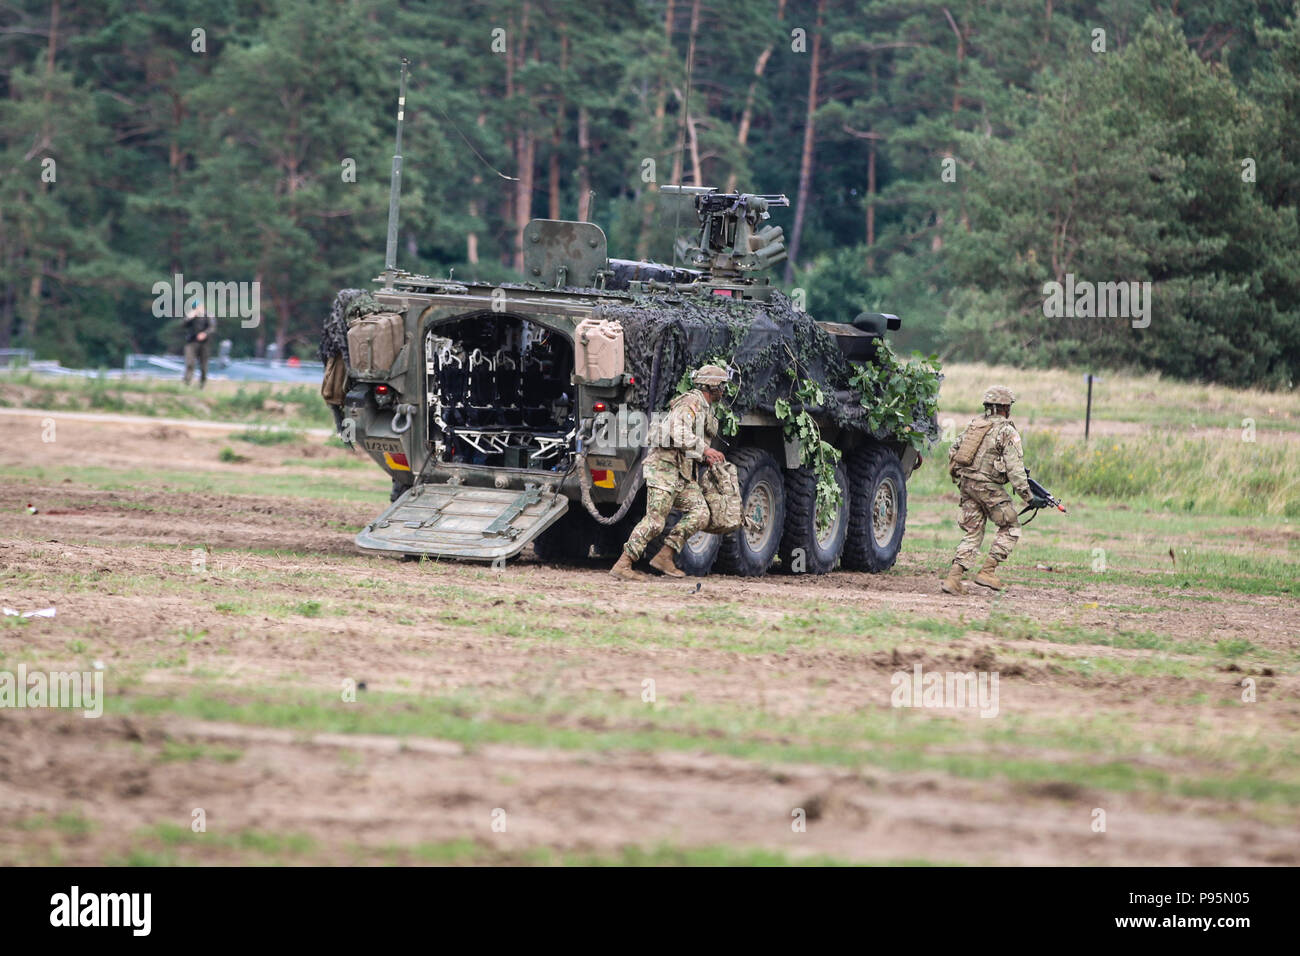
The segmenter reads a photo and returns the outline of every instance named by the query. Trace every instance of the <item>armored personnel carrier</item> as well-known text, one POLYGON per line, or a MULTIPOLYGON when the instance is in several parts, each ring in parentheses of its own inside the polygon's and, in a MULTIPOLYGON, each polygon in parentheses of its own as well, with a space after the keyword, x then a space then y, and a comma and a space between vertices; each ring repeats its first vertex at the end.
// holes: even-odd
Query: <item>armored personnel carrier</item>
MULTIPOLYGON (((908 476, 922 463, 914 444, 870 427, 868 409, 875 397, 852 389, 853 363, 877 362, 876 342, 900 321, 892 315, 862 314, 851 324, 819 323, 766 281, 760 270, 785 259, 782 230, 768 223, 770 207, 789 204, 784 196, 725 194, 709 188, 664 186, 659 190, 694 206, 699 238, 678 242, 684 267, 608 258, 604 231, 588 222, 533 220, 523 232, 526 283, 487 284, 411 274, 394 268, 400 119, 386 267, 374 293, 346 289, 337 296, 322 342, 327 394, 343 439, 361 448, 392 477, 392 503, 355 537, 359 549, 374 553, 504 562, 530 545, 544 561, 614 555, 645 508, 641 471, 650 416, 665 409, 691 369, 714 360, 733 370, 728 402, 733 431, 721 449, 738 468, 747 522, 729 535, 696 534, 678 558, 687 573, 763 574, 778 562, 788 570, 822 573, 837 567, 881 572, 894 564, 905 530, 908 476), (818 480, 789 425, 790 414, 807 411, 821 436, 842 453, 833 475, 839 490, 832 507, 818 509, 818 480), (794 391, 797 382, 816 382, 823 402, 801 405, 794 391)), ((938 424, 918 406, 912 428, 933 440, 938 424)))
MULTIPOLYGON (((357 536, 357 546, 371 552, 501 561, 531 545, 544 560, 576 559, 603 552, 613 556, 645 508, 640 471, 650 415, 666 408, 687 371, 709 360, 723 360, 734 373, 730 407, 739 428, 722 449, 739 470, 748 526, 727 536, 696 534, 679 558, 687 573, 763 574, 779 557, 783 566, 819 574, 837 566, 878 572, 894 564, 903 537, 907 506, 906 480, 922 460, 913 445, 870 431, 861 396, 850 388, 851 362, 874 362, 876 339, 900 323, 893 315, 863 314, 849 326, 817 322, 755 273, 783 257, 780 228, 763 225, 769 207, 785 198, 687 189, 695 194, 701 240, 682 249, 694 269, 607 258, 604 233, 591 223, 536 220, 524 232, 526 284, 480 284, 392 271, 373 294, 341 292, 333 315, 347 324, 343 401, 335 408, 341 434, 366 452, 393 477, 393 503, 357 536), (817 382, 826 401, 808 409, 825 440, 843 453, 835 472, 841 498, 832 515, 817 519, 815 474, 801 463, 801 446, 776 416, 776 402, 790 400, 796 367, 800 378, 817 382)), ((933 419, 917 417, 916 430, 934 436, 933 419)))

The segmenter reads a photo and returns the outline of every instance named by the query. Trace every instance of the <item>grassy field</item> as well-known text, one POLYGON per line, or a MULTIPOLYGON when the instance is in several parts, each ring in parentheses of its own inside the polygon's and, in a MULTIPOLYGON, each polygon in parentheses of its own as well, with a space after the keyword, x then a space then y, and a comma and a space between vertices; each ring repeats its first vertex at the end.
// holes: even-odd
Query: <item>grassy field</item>
POLYGON ((614 585, 598 565, 549 568, 527 556, 501 571, 447 562, 396 562, 355 554, 350 537, 386 504, 386 477, 342 448, 303 438, 292 419, 218 437, 68 421, 51 446, 31 440, 37 423, 0 416, 5 605, 21 610, 56 605, 56 618, 0 618, 0 670, 104 670, 105 716, 93 721, 62 711, 0 710, 10 763, 0 764, 0 863, 689 865, 693 864, 1300 864, 1300 609, 1296 399, 1116 377, 1097 386, 1093 438, 1082 445, 1082 382, 1073 374, 949 368, 941 414, 963 424, 989 382, 1012 383, 1034 473, 1067 501, 1069 515, 1044 513, 1026 528, 1003 594, 942 595, 937 584, 959 536, 941 445, 911 481, 907 538, 898 566, 886 575, 837 574, 614 585), (896 677, 934 671, 999 675, 996 716, 961 707, 893 707, 896 677), (1255 442, 1242 442, 1239 412, 1256 414, 1255 442))
POLYGON ((176 381, 112 379, 104 377, 84 378, 42 375, 28 371, 0 371, 0 408, 11 407, 124 414, 164 418, 190 418, 198 420, 234 421, 286 428, 332 427, 332 418, 316 386, 275 383, 242 383, 210 380, 202 390, 176 381))

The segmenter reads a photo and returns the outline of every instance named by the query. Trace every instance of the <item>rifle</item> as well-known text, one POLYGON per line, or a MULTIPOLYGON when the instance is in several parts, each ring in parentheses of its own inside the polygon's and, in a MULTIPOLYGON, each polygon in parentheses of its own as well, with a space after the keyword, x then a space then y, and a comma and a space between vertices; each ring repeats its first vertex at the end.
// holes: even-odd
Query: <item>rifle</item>
MULTIPOLYGON (((1047 502, 1047 506, 1068 514, 1067 510, 1063 504, 1036 480, 1028 476, 1028 471, 1026 471, 1029 486, 1032 495, 1044 498, 1047 502)), ((1033 510, 1033 514, 1021 524, 1029 524, 1037 514, 1038 510, 1028 505, 1019 512, 1017 516, 1022 516, 1027 512, 1033 510)))

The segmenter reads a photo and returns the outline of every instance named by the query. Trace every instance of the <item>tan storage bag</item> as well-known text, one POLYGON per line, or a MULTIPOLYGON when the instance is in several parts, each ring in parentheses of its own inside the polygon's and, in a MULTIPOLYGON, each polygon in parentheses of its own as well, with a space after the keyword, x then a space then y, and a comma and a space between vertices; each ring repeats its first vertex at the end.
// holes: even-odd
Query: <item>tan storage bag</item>
POLYGON ((350 324, 347 335, 350 366, 353 376, 362 378, 385 377, 392 367, 405 343, 404 317, 396 313, 377 313, 362 317, 350 324))
POLYGON ((345 398, 346 391, 347 373, 346 364, 341 354, 330 356, 326 364, 321 389, 322 398, 328 405, 342 406, 345 398))
POLYGON ((737 468, 731 462, 721 462, 707 467, 700 478, 699 483, 710 512, 710 521, 704 532, 712 534, 724 534, 740 529, 742 522, 742 501, 737 468))

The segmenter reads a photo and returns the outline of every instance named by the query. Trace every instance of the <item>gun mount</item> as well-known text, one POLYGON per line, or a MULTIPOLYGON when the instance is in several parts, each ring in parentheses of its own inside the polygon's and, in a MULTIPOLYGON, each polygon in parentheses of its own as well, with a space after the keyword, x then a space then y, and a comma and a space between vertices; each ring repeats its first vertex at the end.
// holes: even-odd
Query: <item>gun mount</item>
POLYGON ((769 208, 788 207, 791 201, 783 194, 768 195, 741 193, 721 193, 714 187, 664 185, 659 191, 672 195, 693 196, 701 233, 695 243, 684 237, 677 240, 677 253, 687 265, 707 269, 714 277, 730 279, 777 264, 786 258, 783 228, 772 224, 762 225, 770 217, 769 208))

